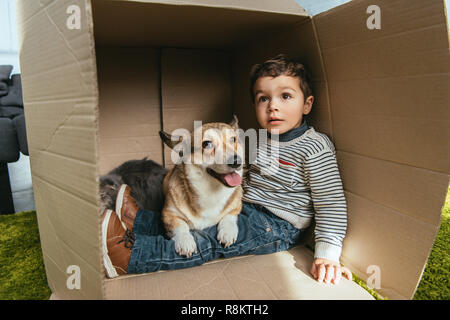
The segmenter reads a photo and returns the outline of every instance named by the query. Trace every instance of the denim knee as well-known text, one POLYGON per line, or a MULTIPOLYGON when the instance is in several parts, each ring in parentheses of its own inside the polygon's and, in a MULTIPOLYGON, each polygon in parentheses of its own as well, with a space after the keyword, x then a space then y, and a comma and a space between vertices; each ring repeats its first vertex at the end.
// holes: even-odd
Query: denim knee
POLYGON ((161 222, 161 215, 157 212, 139 210, 133 229, 137 234, 129 265, 129 273, 140 273, 171 269, 178 269, 196 266, 221 257, 226 258, 240 255, 253 254, 266 254, 286 250, 296 244, 301 235, 302 231, 294 227, 288 222, 276 216, 263 207, 251 204, 244 203, 242 210, 238 217, 238 237, 236 243, 226 248, 217 240, 217 225, 201 230, 191 231, 197 244, 197 253, 189 258, 180 256, 175 252, 173 240, 166 236, 164 227, 161 222))
POLYGON ((156 236, 160 235, 167 238, 165 228, 162 221, 161 213, 159 212, 148 210, 139 209, 136 216, 133 226, 133 231, 135 234, 139 234, 152 236, 156 236))
POLYGON ((268 235, 266 238, 266 243, 254 249, 255 251, 265 253, 287 250, 300 242, 301 238, 304 233, 302 229, 298 229, 289 222, 279 217, 271 212, 266 208, 260 205, 251 203, 244 203, 245 210, 242 211, 249 215, 258 215, 258 219, 250 218, 261 225, 266 231, 270 231, 271 237, 268 235))

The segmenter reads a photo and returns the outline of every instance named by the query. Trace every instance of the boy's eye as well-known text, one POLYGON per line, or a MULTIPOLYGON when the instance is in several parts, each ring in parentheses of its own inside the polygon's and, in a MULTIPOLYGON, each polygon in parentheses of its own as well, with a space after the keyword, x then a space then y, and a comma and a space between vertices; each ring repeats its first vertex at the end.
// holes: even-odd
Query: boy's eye
POLYGON ((283 93, 282 96, 283 99, 287 99, 291 98, 291 95, 287 93, 283 93))
POLYGON ((264 102, 268 101, 268 98, 266 96, 262 96, 259 98, 259 102, 264 102))
POLYGON ((213 143, 210 141, 203 141, 202 145, 203 149, 211 149, 213 147, 213 143))

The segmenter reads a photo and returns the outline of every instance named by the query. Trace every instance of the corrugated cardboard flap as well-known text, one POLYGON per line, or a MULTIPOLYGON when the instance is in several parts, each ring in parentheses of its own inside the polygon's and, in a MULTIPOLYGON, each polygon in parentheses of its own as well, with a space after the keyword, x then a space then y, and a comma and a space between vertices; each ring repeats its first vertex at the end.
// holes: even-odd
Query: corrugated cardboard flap
POLYGON ((149 274, 122 276, 113 280, 107 280, 105 284, 106 299, 162 299, 166 300, 177 299, 233 300, 237 299, 244 300, 254 299, 281 300, 295 299, 302 300, 316 299, 321 300, 338 300, 342 299, 369 300, 374 299, 370 294, 354 282, 344 279, 338 286, 319 284, 309 273, 313 257, 310 250, 300 246, 287 251, 267 255, 247 256, 217 260, 197 267, 179 270, 158 272, 149 274), (122 292, 128 292, 125 298, 122 292))
POLYGON ((370 1, 354 1, 313 17, 328 83, 333 137, 348 203, 348 235, 344 242, 342 260, 364 279, 369 278, 368 267, 377 265, 381 271, 381 293, 389 298, 409 299, 413 297, 439 227, 441 210, 448 187, 450 167, 450 135, 448 102, 450 98, 450 60, 447 29, 443 0, 426 1, 386 0, 375 2, 381 12, 381 29, 368 29, 366 22, 370 15, 366 13, 367 8, 374 3, 370 1))
POLYGON ((269 30, 276 30, 309 18, 306 12, 292 1, 242 1, 179 1, 123 1, 97 0, 93 2, 96 42, 98 46, 143 46, 185 48, 226 48, 244 44, 256 36, 264 35, 269 30))
POLYGON ((76 0, 69 2, 85 11, 80 12, 84 18, 80 29, 71 29, 66 26, 68 1, 17 1, 21 69, 23 82, 23 91, 31 169, 40 235, 48 281, 51 288, 62 297, 99 298, 103 296, 103 272, 100 245, 100 218, 98 213, 97 156, 96 142, 98 97, 91 15, 89 1, 76 0), (72 265, 80 267, 80 275, 82 290, 71 290, 65 285, 68 277, 67 268, 72 265))

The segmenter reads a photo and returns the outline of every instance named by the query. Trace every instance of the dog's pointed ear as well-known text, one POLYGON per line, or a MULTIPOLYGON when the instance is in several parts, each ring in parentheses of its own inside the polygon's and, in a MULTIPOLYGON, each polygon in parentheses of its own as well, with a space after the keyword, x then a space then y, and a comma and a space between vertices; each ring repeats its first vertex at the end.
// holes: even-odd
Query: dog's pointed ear
POLYGON ((229 124, 232 128, 236 130, 237 129, 239 128, 238 123, 238 119, 236 115, 234 113, 233 115, 233 119, 229 124))
POLYGON ((160 132, 159 130, 159 134, 162 140, 169 148, 173 149, 174 147, 175 146, 181 142, 182 142, 183 138, 182 136, 173 136, 161 130, 160 132))

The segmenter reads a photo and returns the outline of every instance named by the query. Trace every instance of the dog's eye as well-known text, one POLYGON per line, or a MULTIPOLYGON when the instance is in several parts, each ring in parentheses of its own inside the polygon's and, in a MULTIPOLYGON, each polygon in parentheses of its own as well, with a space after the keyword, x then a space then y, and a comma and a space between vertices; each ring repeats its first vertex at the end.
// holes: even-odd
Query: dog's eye
POLYGON ((209 149, 213 147, 213 143, 210 141, 203 141, 202 146, 204 149, 209 149))

